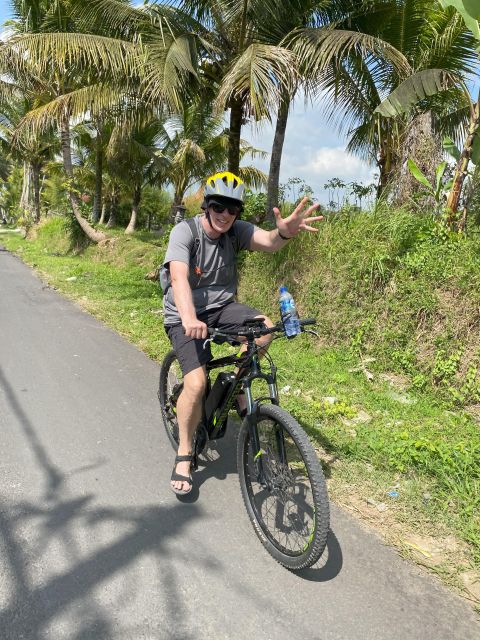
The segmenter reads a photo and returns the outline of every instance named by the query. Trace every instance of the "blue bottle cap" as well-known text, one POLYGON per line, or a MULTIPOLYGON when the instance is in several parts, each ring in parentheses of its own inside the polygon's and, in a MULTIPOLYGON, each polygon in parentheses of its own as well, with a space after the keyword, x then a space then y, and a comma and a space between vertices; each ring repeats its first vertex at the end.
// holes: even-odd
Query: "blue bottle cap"
POLYGON ((287 287, 283 285, 279 288, 280 293, 283 293, 288 291, 287 287))

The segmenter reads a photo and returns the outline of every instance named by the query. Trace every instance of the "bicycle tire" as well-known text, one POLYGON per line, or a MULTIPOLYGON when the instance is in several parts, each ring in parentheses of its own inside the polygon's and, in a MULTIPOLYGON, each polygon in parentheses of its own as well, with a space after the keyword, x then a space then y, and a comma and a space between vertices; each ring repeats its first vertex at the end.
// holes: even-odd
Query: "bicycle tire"
POLYGON ((274 559, 289 570, 297 570, 312 566, 319 560, 326 546, 329 529, 329 504, 326 484, 322 468, 311 442, 296 420, 285 410, 275 405, 265 404, 259 406, 256 422, 262 452, 255 455, 251 442, 248 420, 243 421, 238 437, 237 460, 241 492, 246 509, 255 531, 262 544, 274 559), (266 477, 262 483, 259 478, 254 458, 261 454, 266 477), (281 446, 287 452, 288 465, 280 460, 279 450, 281 446), (306 503, 307 489, 311 495, 311 506, 303 508, 302 502, 306 503), (267 518, 273 514, 275 523, 267 522, 267 518), (293 482, 298 483, 298 492, 293 482))
POLYGON ((175 451, 178 449, 178 425, 175 412, 175 401, 183 387, 183 378, 178 360, 174 350, 168 352, 163 361, 161 366, 159 380, 158 396, 160 404, 162 419, 167 435, 171 444, 175 451))

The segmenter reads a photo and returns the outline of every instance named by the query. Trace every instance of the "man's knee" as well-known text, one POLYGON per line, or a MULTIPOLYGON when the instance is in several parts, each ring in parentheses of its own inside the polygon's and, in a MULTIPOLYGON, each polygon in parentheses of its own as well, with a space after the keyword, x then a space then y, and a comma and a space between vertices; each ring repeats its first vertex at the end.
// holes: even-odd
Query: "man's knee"
MULTIPOLYGON (((269 345, 273 338, 273 337, 272 333, 268 335, 263 337, 257 340, 257 344, 261 346, 266 348, 269 345)), ((275 325, 274 324, 271 319, 266 316, 256 316, 264 319, 264 324, 269 328, 273 327, 275 325)))
POLYGON ((206 372, 204 366, 191 371, 184 376, 184 391, 193 401, 197 400, 204 395, 206 388, 206 372))

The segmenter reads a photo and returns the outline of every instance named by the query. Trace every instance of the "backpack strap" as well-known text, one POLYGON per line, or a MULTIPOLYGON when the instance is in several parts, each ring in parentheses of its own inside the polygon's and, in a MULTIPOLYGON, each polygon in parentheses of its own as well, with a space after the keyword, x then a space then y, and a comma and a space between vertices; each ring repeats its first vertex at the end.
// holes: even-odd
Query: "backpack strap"
POLYGON ((199 260, 197 258, 200 251, 200 241, 199 234, 195 218, 187 218, 185 219, 190 229, 193 238, 193 242, 190 253, 190 261, 193 262, 195 261, 196 263, 194 267, 196 274, 198 269, 200 270, 199 260))
POLYGON ((238 239, 235 233, 234 228, 235 222, 230 228, 227 233, 228 236, 231 242, 235 255, 236 256, 239 251, 238 243, 238 239))

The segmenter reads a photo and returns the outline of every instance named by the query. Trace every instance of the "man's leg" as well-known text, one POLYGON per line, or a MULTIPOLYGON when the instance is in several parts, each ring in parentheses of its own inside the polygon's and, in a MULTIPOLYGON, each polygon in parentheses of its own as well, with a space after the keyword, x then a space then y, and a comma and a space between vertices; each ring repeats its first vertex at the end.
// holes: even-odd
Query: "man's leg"
MULTIPOLYGON (((179 429, 179 440, 178 455, 191 455, 193 448, 193 437, 196 429, 202 418, 202 402, 206 387, 206 371, 204 366, 195 369, 186 374, 183 380, 184 384, 183 389, 177 401, 177 418, 179 429)), ((176 472, 181 475, 188 476, 190 472, 190 462, 179 462, 176 466, 176 472)), ((190 487, 188 483, 180 481, 172 481, 172 487, 181 490, 186 490, 190 487)))

